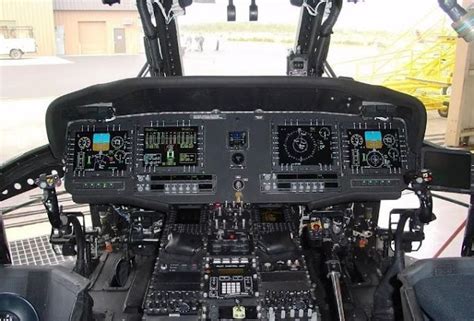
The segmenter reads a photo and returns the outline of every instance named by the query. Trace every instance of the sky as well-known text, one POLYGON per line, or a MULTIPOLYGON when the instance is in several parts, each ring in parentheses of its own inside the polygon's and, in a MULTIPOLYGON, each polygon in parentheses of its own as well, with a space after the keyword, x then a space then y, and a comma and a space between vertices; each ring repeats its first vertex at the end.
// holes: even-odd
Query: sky
MULTIPOLYGON (((370 0, 360 1, 356 4, 344 0, 343 9, 335 28, 362 30, 404 30, 413 25, 424 21, 428 26, 437 23, 446 23, 446 16, 439 7, 437 0, 370 0)), ((259 23, 273 23, 298 24, 300 8, 292 6, 289 0, 256 0, 259 8, 259 23)), ((216 0, 216 4, 209 4, 195 3, 187 9, 186 15, 179 18, 179 24, 185 25, 187 24, 221 22, 226 22, 226 14, 227 0, 216 0)), ((234 0, 237 12, 237 21, 248 21, 248 8, 251 0, 234 0)))

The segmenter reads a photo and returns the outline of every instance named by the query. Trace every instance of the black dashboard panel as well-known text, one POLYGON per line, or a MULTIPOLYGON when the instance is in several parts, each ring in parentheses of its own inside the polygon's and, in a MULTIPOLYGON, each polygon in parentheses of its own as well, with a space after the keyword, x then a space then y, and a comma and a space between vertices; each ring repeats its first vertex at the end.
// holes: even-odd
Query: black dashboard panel
POLYGON ((403 175, 415 165, 408 160, 407 129, 403 119, 365 119, 359 116, 310 112, 256 112, 204 112, 174 113, 170 112, 117 117, 109 122, 83 121, 71 122, 68 128, 68 147, 66 173, 66 187, 76 200, 103 203, 111 202, 128 203, 134 199, 165 204, 203 204, 218 201, 240 201, 262 203, 292 203, 329 201, 345 196, 364 194, 367 199, 397 198, 404 187, 403 175))
POLYGON ((56 158, 66 160, 66 187, 76 202, 99 204, 122 204, 154 209, 165 209, 171 204, 202 203, 237 200, 260 203, 307 203, 312 208, 344 202, 398 198, 404 186, 404 173, 420 168, 420 152, 426 124, 426 113, 421 103, 414 98, 385 88, 360 83, 347 79, 316 79, 292 77, 171 77, 164 79, 127 79, 107 84, 93 86, 57 99, 47 108, 46 121, 51 150, 56 158))

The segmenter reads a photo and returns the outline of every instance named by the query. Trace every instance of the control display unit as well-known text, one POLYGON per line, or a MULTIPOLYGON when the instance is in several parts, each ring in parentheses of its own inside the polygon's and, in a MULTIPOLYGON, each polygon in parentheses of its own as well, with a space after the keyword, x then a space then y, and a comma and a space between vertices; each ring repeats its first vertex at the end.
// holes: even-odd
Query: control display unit
POLYGON ((108 171, 117 170, 121 171, 127 169, 126 159, 127 157, 127 148, 126 144, 128 140, 128 131, 98 131, 94 132, 90 131, 85 132, 78 132, 75 134, 74 155, 74 164, 73 166, 75 171, 108 171))
POLYGON ((331 165, 333 162, 331 148, 331 130, 329 126, 278 126, 278 147, 279 165, 310 165, 314 166, 319 165, 331 165))
POLYGON ((167 167, 182 166, 194 166, 198 164, 198 145, 197 141, 198 131, 198 127, 193 126, 191 127, 144 127, 144 143, 143 166, 167 167))

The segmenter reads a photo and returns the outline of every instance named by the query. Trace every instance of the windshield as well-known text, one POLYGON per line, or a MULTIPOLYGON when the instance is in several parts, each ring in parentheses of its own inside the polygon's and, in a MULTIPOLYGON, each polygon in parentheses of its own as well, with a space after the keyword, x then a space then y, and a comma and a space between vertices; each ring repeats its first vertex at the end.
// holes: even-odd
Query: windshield
MULTIPOLYGON (((44 121, 45 110, 51 101, 60 96, 91 85, 136 76, 146 61, 144 51, 141 23, 134 0, 122 0, 121 4, 110 7, 102 4, 100 0, 67 1, 63 0, 20 2, 3 1, 0 16, 0 41, 2 50, 0 60, 0 101, 2 112, 2 121, 0 125, 1 163, 33 148, 47 143, 44 121), (21 46, 21 55, 17 56, 13 46, 21 46)), ((249 22, 249 3, 236 2, 236 22, 227 22, 227 0, 194 2, 183 16, 178 16, 180 51, 185 75, 286 75, 288 51, 294 48, 302 9, 291 5, 287 0, 258 0, 258 22, 249 22)), ((434 0, 411 1, 407 0, 367 0, 356 4, 345 2, 332 37, 328 61, 338 76, 352 77, 362 81, 381 84, 411 63, 414 53, 435 46, 439 52, 445 50, 442 44, 436 45, 438 36, 453 36, 446 19, 434 0)), ((434 113, 429 122, 437 125, 433 134, 442 139, 444 121, 434 113)), ((453 67, 448 63, 441 77, 448 77, 453 67)), ((447 45, 450 51, 455 47, 451 42, 447 45)))

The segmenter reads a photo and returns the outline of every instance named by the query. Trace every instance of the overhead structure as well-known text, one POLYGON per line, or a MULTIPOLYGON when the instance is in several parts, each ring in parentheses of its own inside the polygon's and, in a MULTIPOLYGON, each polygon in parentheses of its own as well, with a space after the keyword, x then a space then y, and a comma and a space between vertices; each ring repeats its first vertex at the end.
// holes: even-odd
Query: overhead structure
MULTIPOLYGON (((466 11, 462 6, 457 3, 457 0, 439 0, 439 5, 449 16, 453 20, 452 27, 458 34, 462 38, 467 42, 471 42, 474 41, 474 9, 471 2, 471 7, 466 11)), ((465 6, 469 5, 468 1, 465 1, 465 6)))
POLYGON ((450 146, 469 145, 473 144, 474 128, 474 74, 474 43, 467 43, 458 38, 455 56, 455 65, 452 84, 452 89, 446 133, 446 145, 450 146))

